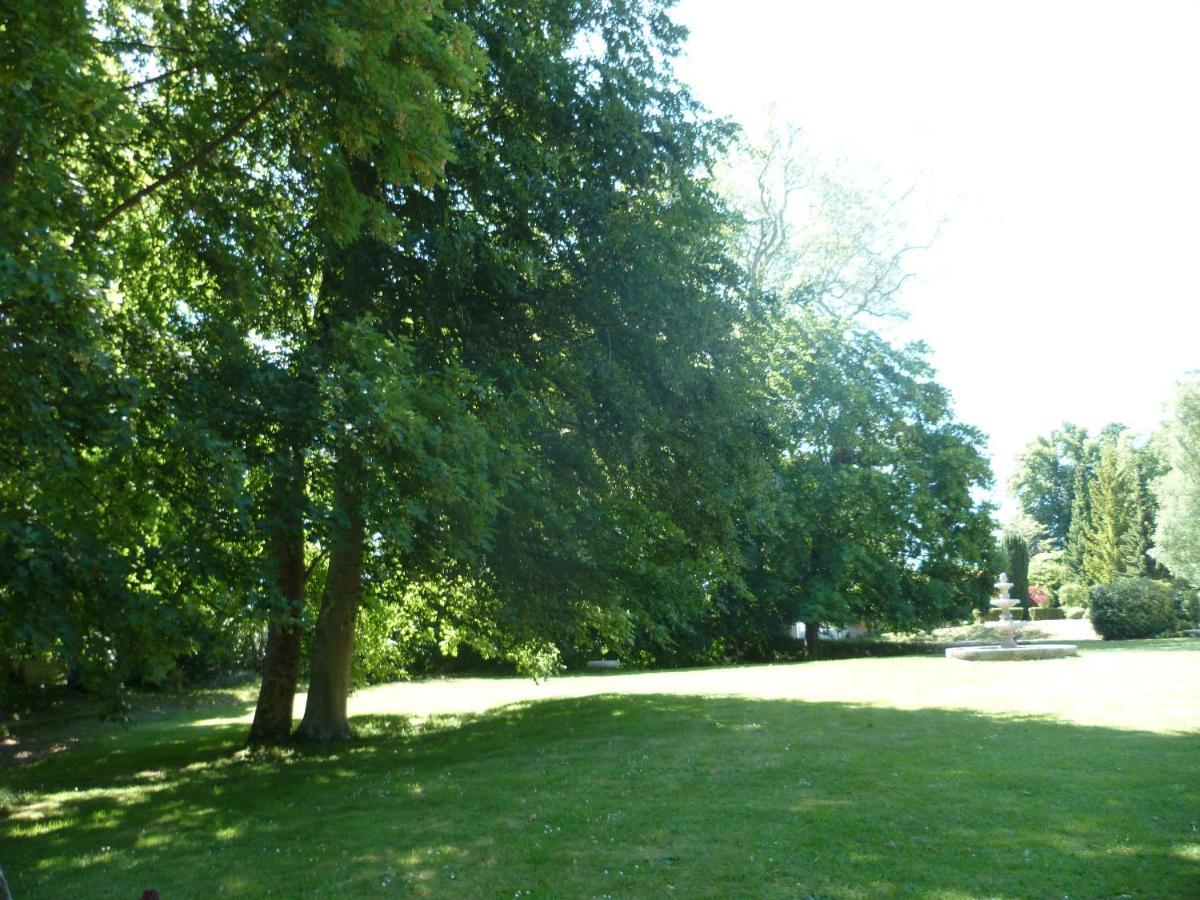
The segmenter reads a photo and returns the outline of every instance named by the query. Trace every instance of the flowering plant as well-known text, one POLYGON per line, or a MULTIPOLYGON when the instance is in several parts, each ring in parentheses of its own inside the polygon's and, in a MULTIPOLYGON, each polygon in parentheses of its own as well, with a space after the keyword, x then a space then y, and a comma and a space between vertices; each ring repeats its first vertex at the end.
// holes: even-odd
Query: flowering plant
POLYGON ((1034 585, 1029 588, 1028 593, 1030 603, 1035 606, 1042 607, 1049 607, 1051 602, 1050 596, 1047 590, 1042 586, 1034 585))

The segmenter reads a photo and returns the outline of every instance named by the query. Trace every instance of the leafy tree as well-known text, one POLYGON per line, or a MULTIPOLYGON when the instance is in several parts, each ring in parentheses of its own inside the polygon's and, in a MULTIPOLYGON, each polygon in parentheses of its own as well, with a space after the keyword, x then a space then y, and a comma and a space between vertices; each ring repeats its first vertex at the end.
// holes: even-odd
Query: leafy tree
POLYGON ((413 325, 425 339, 449 333, 461 342, 465 358, 511 399, 506 446, 523 451, 516 478, 504 493, 495 528, 471 573, 472 591, 487 613, 446 622, 457 638, 490 653, 504 648, 533 661, 552 661, 555 649, 580 642, 626 649, 638 633, 659 632, 662 621, 703 607, 721 582, 736 572, 735 530, 743 484, 752 483, 761 453, 751 405, 753 382, 737 331, 744 314, 731 291, 735 274, 719 237, 727 221, 702 173, 725 129, 700 123, 692 102, 662 67, 680 36, 656 3, 617 12, 546 4, 538 18, 481 5, 468 20, 488 51, 487 94, 460 113, 457 152, 430 203, 413 203, 410 228, 438 252, 403 263, 415 273, 405 300, 422 312, 413 325), (571 47, 589 29, 596 29, 595 53, 573 60, 571 47))
POLYGON ((1200 584, 1200 380, 1182 382, 1177 391, 1171 416, 1165 429, 1168 470, 1153 485, 1159 509, 1152 555, 1175 575, 1186 579, 1193 584, 1200 584))
POLYGON ((1073 520, 1073 511, 1078 501, 1078 485, 1088 481, 1096 459, 1096 451, 1089 441, 1087 430, 1068 422, 1048 436, 1035 438, 1019 456, 1011 487, 1021 505, 1022 511, 1043 526, 1052 545, 1058 549, 1067 545, 1073 520))
POLYGON ((0 377, 5 398, 2 445, 6 466, 0 478, 0 596, 5 610, 0 637, 15 652, 51 651, 71 662, 73 673, 94 687, 112 687, 133 676, 152 681, 164 676, 177 653, 188 651, 197 628, 219 629, 229 617, 218 586, 238 533, 237 477, 221 457, 201 451, 189 466, 182 464, 196 434, 185 419, 172 424, 142 363, 153 361, 172 387, 165 343, 154 329, 167 305, 146 316, 115 287, 123 272, 140 264, 138 223, 116 221, 115 210, 130 210, 153 192, 141 169, 141 153, 153 125, 139 97, 151 80, 130 58, 134 15, 121 3, 10 3, 0 30, 0 145, 0 289, 5 355, 0 377))
POLYGON ((946 392, 934 382, 917 348, 895 349, 875 334, 807 313, 780 320, 770 365, 775 407, 786 447, 779 469, 780 505, 762 528, 751 531, 747 583, 756 603, 770 612, 768 636, 797 620, 804 621, 812 653, 821 623, 844 625, 859 621, 901 629, 933 624, 962 614, 986 594, 987 575, 980 564, 991 546, 989 509, 974 502, 971 490, 987 483, 990 474, 979 452, 979 433, 951 420, 946 392))

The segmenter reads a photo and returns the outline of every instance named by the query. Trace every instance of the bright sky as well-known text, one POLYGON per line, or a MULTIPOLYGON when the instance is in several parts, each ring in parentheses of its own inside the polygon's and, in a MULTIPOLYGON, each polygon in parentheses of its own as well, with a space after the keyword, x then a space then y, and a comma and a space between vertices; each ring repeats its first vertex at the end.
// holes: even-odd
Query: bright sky
POLYGON ((1002 518, 1016 510, 1005 489, 1016 455, 1029 441, 1068 420, 1095 430, 1113 420, 1147 432, 1160 421, 1176 381, 1200 367, 1200 56, 1200 2, 977 2, 913 0, 681 0, 673 17, 692 31, 677 72, 713 112, 754 127, 773 103, 779 117, 801 126, 811 149, 885 172, 895 195, 915 184, 912 201, 918 241, 929 237, 931 221, 945 220, 934 246, 909 257, 912 279, 903 297, 911 318, 900 334, 929 343, 940 381, 954 393, 957 416, 988 433, 1002 518))

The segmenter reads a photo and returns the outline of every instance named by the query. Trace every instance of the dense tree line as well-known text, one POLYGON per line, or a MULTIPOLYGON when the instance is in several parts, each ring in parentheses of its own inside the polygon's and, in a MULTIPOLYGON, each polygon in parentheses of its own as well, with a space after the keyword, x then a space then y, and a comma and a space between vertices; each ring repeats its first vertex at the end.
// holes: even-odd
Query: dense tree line
POLYGON ((1181 621, 1191 621, 1200 548, 1193 525, 1196 487, 1196 381, 1181 382, 1170 419, 1155 433, 1142 441, 1120 425, 1108 425, 1095 436, 1070 423, 1029 445, 1021 457, 1012 484, 1026 514, 1047 545, 1034 569, 1033 581, 1042 581, 1053 590, 1064 584, 1107 585, 1126 579, 1174 580, 1177 597, 1193 598, 1178 602, 1181 621))
POLYGON ((249 644, 262 651, 263 678, 251 738, 268 744, 289 738, 293 695, 306 671, 309 697, 299 735, 316 740, 343 737, 360 622, 387 641, 451 653, 460 645, 535 675, 553 672, 562 656, 608 650, 664 662, 769 653, 791 621, 927 625, 961 613, 982 595, 990 513, 970 493, 990 479, 976 432, 957 423, 917 348, 898 349, 852 321, 795 301, 816 286, 764 291, 737 255, 740 216, 720 200, 710 173, 734 134, 728 125, 707 119, 669 69, 683 36, 662 3, 547 0, 514 7, 480 2, 83 2, 16 0, 0 31, 4 99, 0 113, 0 313, 5 467, 0 483, 0 641, 12 655, 54 655, 88 688, 116 693, 130 679, 156 683, 177 667, 231 665, 249 644))
POLYGON ((1164 573, 1150 553, 1158 508, 1154 487, 1165 469, 1159 440, 1141 441, 1118 423, 1104 427, 1094 438, 1084 428, 1068 423, 1048 436, 1035 439, 1020 456, 1012 486, 1025 514, 1035 523, 1046 543, 1045 551, 1055 553, 1071 579, 1092 584, 1107 583, 1118 577, 1158 576, 1164 573))

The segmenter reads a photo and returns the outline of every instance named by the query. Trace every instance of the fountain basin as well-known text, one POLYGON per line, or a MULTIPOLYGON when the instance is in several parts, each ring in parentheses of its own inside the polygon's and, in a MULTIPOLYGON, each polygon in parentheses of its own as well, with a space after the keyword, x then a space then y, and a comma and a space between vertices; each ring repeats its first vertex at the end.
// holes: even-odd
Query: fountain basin
POLYGON ((946 658, 973 661, 1000 661, 1061 658, 1077 656, 1077 645, 1067 644, 1045 644, 1031 645, 1025 644, 1012 647, 1006 647, 991 645, 946 648, 945 653, 946 658))

